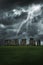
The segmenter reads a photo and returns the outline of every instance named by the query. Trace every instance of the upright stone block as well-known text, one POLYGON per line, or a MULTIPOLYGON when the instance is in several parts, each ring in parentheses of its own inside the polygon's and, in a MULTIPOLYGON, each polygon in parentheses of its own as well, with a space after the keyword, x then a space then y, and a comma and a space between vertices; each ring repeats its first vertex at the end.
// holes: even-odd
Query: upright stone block
POLYGON ((29 45, 35 46, 35 42, 34 38, 30 38, 29 45))
POLYGON ((17 39, 15 39, 14 42, 17 47, 19 44, 19 40, 17 39))
POLYGON ((21 45, 25 46, 26 44, 26 39, 22 39, 21 41, 21 45))
POLYGON ((5 40, 5 45, 19 45, 19 43, 18 39, 14 39, 10 40, 5 40))
POLYGON ((8 46, 11 44, 11 40, 5 40, 5 45, 9 45, 8 46))
POLYGON ((41 45, 41 41, 39 40, 37 40, 37 46, 40 46, 41 45))

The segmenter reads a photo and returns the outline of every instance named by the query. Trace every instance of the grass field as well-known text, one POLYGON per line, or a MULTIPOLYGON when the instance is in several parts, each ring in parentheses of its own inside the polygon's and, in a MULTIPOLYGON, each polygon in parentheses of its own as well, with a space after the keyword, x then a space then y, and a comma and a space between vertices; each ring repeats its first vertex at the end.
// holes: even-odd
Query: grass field
POLYGON ((0 49, 0 65, 40 65, 38 64, 43 65, 43 46, 1 46, 0 49))

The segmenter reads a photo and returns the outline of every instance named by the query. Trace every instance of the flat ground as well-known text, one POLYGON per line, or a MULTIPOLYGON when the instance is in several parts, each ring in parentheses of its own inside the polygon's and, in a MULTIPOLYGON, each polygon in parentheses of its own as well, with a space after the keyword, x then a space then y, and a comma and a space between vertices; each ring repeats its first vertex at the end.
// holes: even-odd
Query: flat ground
POLYGON ((38 64, 43 65, 43 46, 0 46, 0 65, 40 65, 38 64))

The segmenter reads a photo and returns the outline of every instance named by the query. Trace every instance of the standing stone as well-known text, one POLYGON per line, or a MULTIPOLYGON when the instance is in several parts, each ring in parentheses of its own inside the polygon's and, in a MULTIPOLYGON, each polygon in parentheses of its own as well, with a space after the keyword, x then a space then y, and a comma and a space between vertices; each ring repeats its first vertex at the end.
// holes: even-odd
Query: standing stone
POLYGON ((21 45, 24 46, 26 45, 26 39, 22 39, 21 41, 21 45))
POLYGON ((9 46, 15 45, 13 46, 19 45, 19 43, 18 39, 14 39, 10 40, 5 40, 5 45, 9 45, 7 46, 11 45, 9 46))
POLYGON ((35 42, 34 38, 30 38, 29 45, 35 46, 35 42))
POLYGON ((5 45, 9 46, 11 42, 11 40, 5 40, 5 43, 4 41, 5 45))
POLYGON ((40 40, 37 40, 37 46, 40 46, 41 44, 40 40))
POLYGON ((16 46, 20 45, 19 44, 19 40, 17 39, 14 40, 16 46))

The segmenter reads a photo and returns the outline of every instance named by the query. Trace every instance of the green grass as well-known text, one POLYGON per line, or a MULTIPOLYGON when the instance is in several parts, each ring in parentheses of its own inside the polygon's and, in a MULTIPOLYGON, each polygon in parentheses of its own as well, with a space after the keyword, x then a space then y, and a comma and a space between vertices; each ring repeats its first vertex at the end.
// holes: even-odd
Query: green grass
POLYGON ((0 46, 0 65, 40 65, 38 64, 43 65, 43 46, 0 46))

